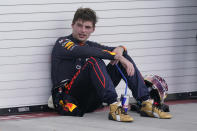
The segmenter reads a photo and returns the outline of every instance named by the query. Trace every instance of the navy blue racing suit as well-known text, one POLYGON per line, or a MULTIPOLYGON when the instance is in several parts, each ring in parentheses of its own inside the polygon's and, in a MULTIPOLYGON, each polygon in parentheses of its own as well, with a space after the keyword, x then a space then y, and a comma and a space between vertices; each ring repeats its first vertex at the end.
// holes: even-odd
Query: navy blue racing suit
MULTIPOLYGON (((101 45, 95 42, 89 41, 84 42, 86 43, 81 43, 70 35, 65 37, 61 37, 57 40, 52 52, 52 70, 51 75, 53 86, 54 87, 64 80, 68 79, 70 80, 68 88, 69 90, 69 94, 77 100, 79 108, 84 112, 88 112, 92 111, 96 109, 104 102, 110 104, 117 101, 117 94, 115 88, 119 83, 122 78, 121 74, 118 71, 116 67, 110 64, 106 65, 102 59, 113 60, 116 54, 112 52, 115 47, 110 47, 101 45)), ((120 63, 118 64, 121 69, 126 77, 128 82, 128 86, 131 90, 134 97, 138 100, 144 100, 148 99, 149 95, 148 89, 145 85, 144 81, 140 73, 135 64, 131 58, 125 50, 123 54, 134 66, 135 72, 134 76, 128 76, 124 68, 120 63)))

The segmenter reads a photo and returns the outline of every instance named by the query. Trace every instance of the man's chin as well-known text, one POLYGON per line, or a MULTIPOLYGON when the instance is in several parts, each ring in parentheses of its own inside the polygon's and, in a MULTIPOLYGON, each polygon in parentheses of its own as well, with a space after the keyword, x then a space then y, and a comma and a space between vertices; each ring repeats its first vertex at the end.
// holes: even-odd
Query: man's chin
POLYGON ((78 38, 78 41, 83 42, 84 42, 88 39, 82 38, 78 38))

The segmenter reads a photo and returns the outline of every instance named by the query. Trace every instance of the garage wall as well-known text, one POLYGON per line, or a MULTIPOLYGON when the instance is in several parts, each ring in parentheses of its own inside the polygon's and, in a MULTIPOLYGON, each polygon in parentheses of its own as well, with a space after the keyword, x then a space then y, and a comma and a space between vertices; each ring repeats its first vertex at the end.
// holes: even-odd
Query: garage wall
MULTIPOLYGON (((23 106, 39 105, 46 104, 49 96, 51 87, 50 74, 50 56, 51 50, 57 38, 71 33, 71 23, 74 12, 79 7, 90 7, 96 11, 99 18, 96 30, 90 39, 104 44, 113 46, 120 45, 125 45, 128 49, 130 54, 137 64, 143 75, 150 74, 156 74, 162 76, 167 82, 169 86, 169 93, 190 92, 197 91, 197 43, 196 39, 197 31, 197 0, 75 0, 71 1, 59 0, 46 0, 42 1, 38 0, 2 0, 0 6, 0 108, 16 107, 23 106)), ((122 87, 125 87, 123 81, 117 89, 119 94, 123 91, 122 87)))

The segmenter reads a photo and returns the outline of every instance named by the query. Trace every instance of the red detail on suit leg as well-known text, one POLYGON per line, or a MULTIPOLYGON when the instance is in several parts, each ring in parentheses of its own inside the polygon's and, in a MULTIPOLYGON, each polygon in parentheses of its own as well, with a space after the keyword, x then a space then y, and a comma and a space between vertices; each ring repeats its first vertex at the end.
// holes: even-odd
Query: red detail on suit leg
POLYGON ((104 89, 105 87, 105 77, 98 64, 96 59, 92 57, 91 57, 95 62, 100 72, 103 77, 104 83, 103 82, 104 85, 104 89))
POLYGON ((97 77, 105 89, 105 85, 104 84, 106 83, 103 83, 96 70, 93 63, 89 61, 88 61, 92 66, 97 76, 97 77))

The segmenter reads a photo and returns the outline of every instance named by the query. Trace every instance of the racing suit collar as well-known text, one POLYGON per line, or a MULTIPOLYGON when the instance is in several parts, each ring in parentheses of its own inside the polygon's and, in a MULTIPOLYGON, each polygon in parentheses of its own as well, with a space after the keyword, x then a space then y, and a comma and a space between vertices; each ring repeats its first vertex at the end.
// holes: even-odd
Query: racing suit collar
POLYGON ((87 40, 85 43, 83 43, 79 40, 75 38, 74 38, 72 34, 71 34, 67 37, 76 44, 81 45, 86 45, 87 44, 87 40))

